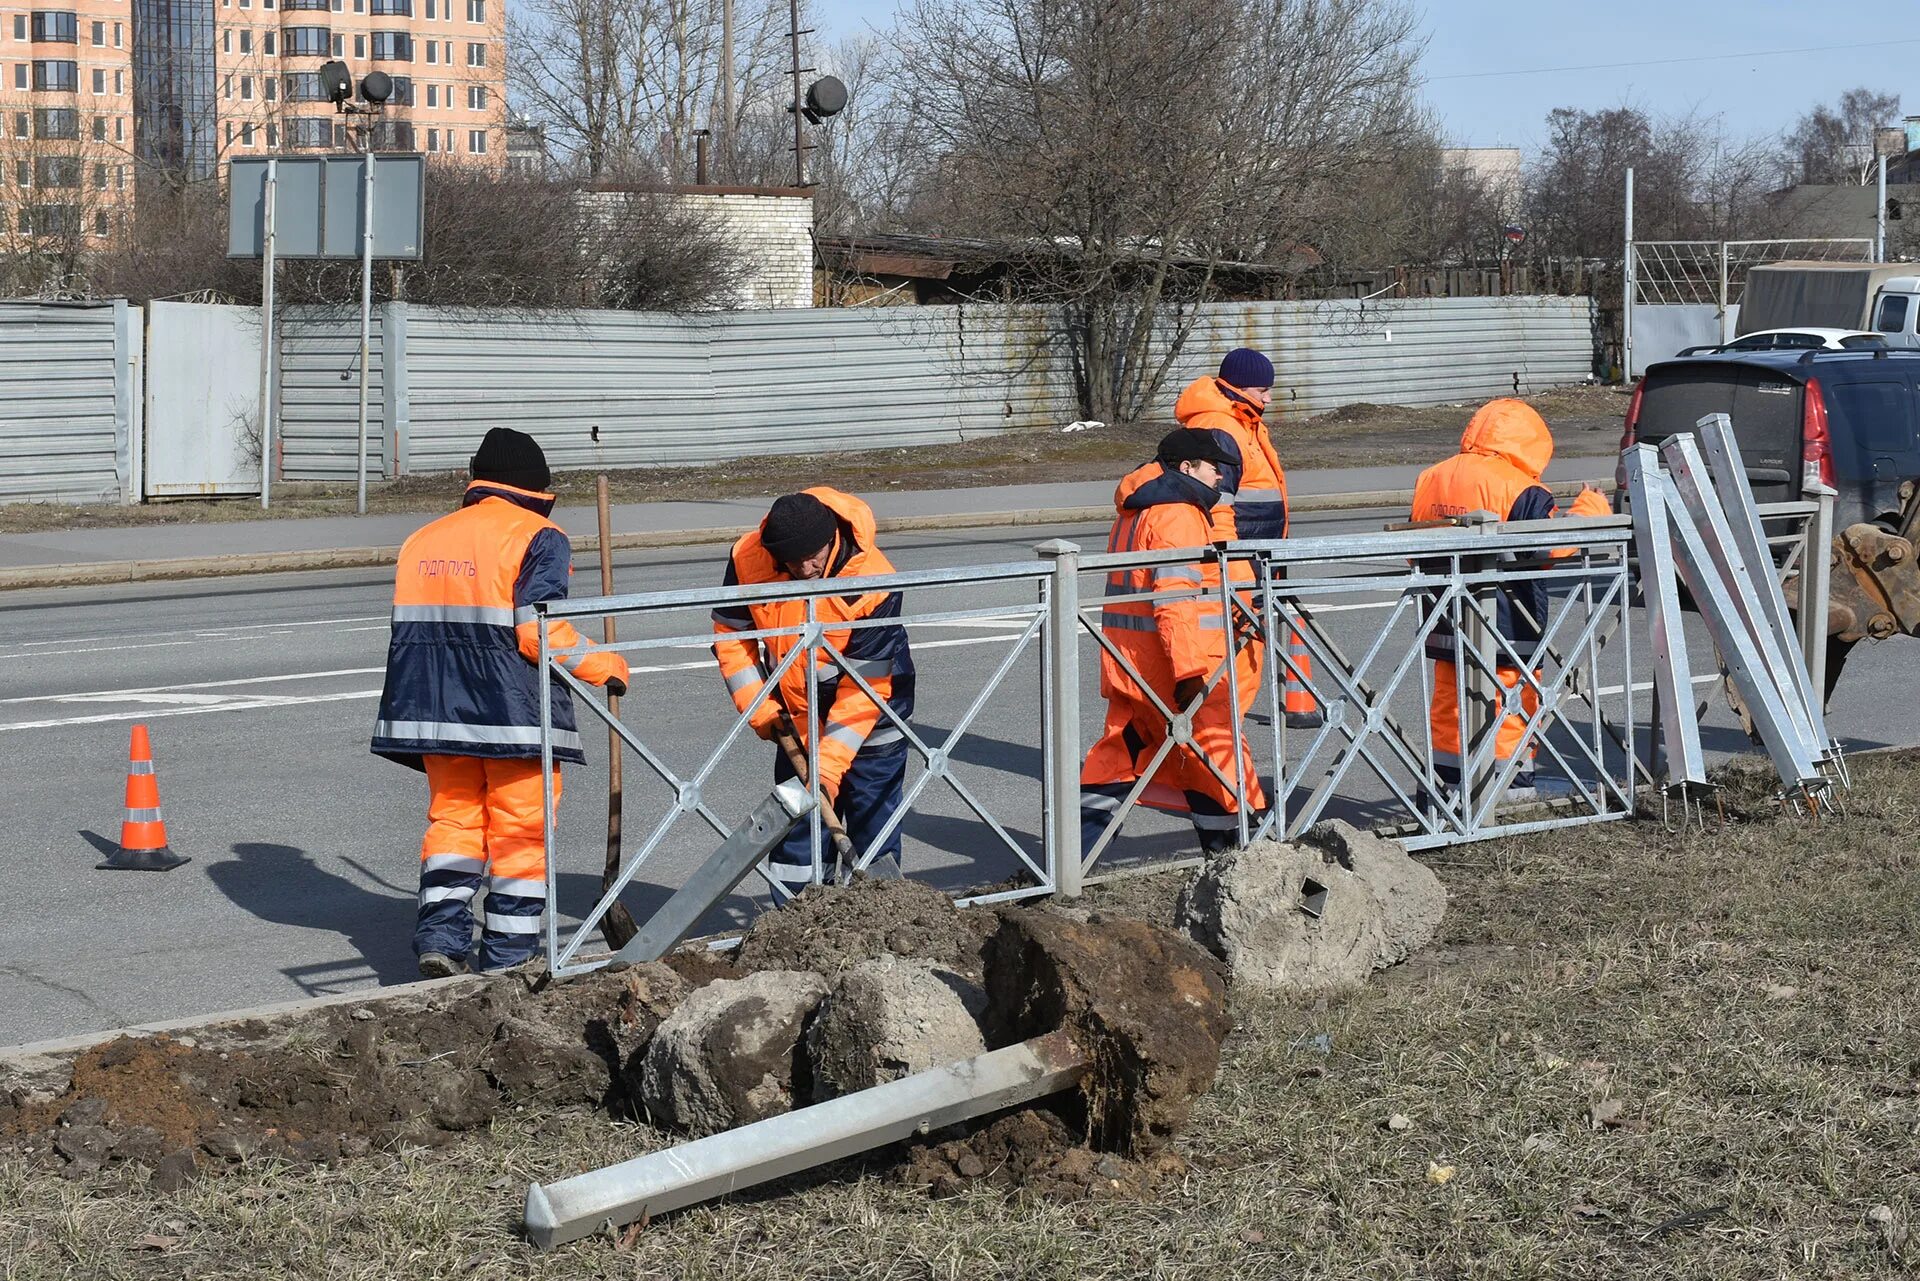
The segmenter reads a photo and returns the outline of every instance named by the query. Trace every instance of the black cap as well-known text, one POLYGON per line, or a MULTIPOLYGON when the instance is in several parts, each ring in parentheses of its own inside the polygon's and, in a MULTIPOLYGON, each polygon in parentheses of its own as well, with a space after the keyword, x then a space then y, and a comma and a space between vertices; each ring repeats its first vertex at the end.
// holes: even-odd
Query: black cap
POLYGON ((783 496, 774 501, 761 528, 761 544, 780 564, 798 564, 825 548, 834 538, 838 521, 832 510, 810 493, 797 493, 783 496))
POLYGON ((1220 440, 1219 436, 1213 429, 1175 429, 1162 438, 1157 448, 1156 460, 1168 466, 1175 466, 1181 462, 1208 461, 1223 466, 1237 466, 1242 462, 1236 451, 1220 440))
POLYGON ((551 482, 551 474, 542 449, 531 436, 510 428, 494 427, 487 432, 479 448, 470 461, 470 472, 474 480, 493 482, 528 491, 546 492, 551 482))

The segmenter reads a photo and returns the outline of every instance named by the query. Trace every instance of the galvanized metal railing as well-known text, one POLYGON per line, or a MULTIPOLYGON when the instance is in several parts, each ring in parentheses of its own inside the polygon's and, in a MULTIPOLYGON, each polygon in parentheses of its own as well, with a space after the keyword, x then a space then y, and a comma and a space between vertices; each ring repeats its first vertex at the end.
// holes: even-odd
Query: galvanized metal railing
MULTIPOLYGON (((1411 849, 1629 817, 1650 764, 1636 740, 1636 698, 1653 686, 1634 670, 1632 520, 1615 517, 1329 535, 1152 553, 1086 554, 1069 542, 1041 543, 1040 559, 846 579, 639 593, 539 605, 542 763, 547 767, 548 960, 555 975, 582 972, 605 962, 578 958, 608 909, 686 822, 722 841, 764 791, 721 797, 717 780, 724 764, 758 742, 748 722, 796 661, 808 664, 803 724, 817 725, 823 677, 856 682, 920 763, 897 811, 845 870, 866 870, 885 840, 921 810, 938 781, 964 806, 985 847, 1009 859, 1018 881, 964 898, 975 903, 1081 891, 1145 790, 1137 783, 1092 847, 1083 849, 1079 799, 1088 693, 1099 655, 1127 663, 1099 626, 1103 604, 1205 594, 1229 626, 1227 656, 1206 681, 1240 706, 1235 655, 1244 644, 1265 645, 1264 735, 1232 716, 1233 769, 1206 766, 1239 803, 1235 821, 1239 840, 1291 836, 1341 808, 1402 825, 1411 849), (715 739, 694 766, 678 768, 564 667, 549 625, 623 614, 659 630, 623 625, 617 649, 634 663, 633 695, 643 695, 652 671, 698 668, 698 661, 651 668, 636 657, 666 651, 707 651, 715 639, 706 620, 714 608, 780 601, 802 601, 803 621, 787 627, 730 632, 730 640, 796 639, 746 713, 731 706, 714 662, 715 739), (552 698, 556 681, 616 734, 670 792, 671 802, 644 823, 613 884, 564 938, 557 909, 558 855, 552 783, 552 698), (907 603, 899 617, 831 623, 834 631, 903 624, 917 639, 939 628, 981 628, 981 636, 916 645, 1004 644, 1004 649, 942 737, 898 714, 828 636, 817 607, 826 597, 898 591, 907 603), (1038 726, 1038 797, 1000 813, 958 767, 955 747, 994 728, 1024 742, 1038 726), (1444 622, 1452 632, 1461 766, 1458 786, 1441 780, 1428 727, 1432 669, 1424 644, 1444 622), (1096 599, 1083 607, 1083 578, 1179 564, 1211 564, 1211 585, 1096 599), (1499 593, 1539 584, 1555 601, 1532 653, 1522 653, 1497 625, 1499 593), (1501 810, 1513 778, 1537 755, 1561 792, 1548 809, 1514 817, 1501 810), (1313 695, 1325 718, 1316 731, 1287 730, 1281 683, 1289 673, 1313 695), (1017 674, 1034 681, 1035 700, 990 724, 990 700, 1013 690, 1017 674), (1241 760, 1245 745, 1273 804, 1253 813, 1241 760), (1497 725, 1515 716, 1521 735, 1511 753, 1496 751, 1497 725), (1310 673, 1275 639, 1292 630, 1304 640, 1310 673), (918 609, 922 596, 959 592, 970 599, 918 609), (1370 620, 1355 640, 1354 617, 1370 620)), ((1816 502, 1762 507, 1776 551, 1824 566, 1831 506, 1816 502)), ((1166 754, 1192 745, 1191 710, 1154 700, 1168 727, 1166 754)), ((831 875, 819 804, 807 818, 815 881, 831 875)), ((937 665, 918 664, 919 700, 942 684, 937 665)), ((818 802, 818 751, 808 734, 807 779, 818 802)), ((1823 600, 1824 583, 1809 581, 1809 600, 1823 600)))

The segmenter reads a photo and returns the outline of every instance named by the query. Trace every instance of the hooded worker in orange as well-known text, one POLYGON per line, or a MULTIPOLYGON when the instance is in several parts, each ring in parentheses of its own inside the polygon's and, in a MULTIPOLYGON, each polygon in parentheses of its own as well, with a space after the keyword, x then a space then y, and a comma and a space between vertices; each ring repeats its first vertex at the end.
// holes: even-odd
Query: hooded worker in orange
MULTIPOLYGON (((1083 851, 1093 852, 1133 788, 1152 766, 1151 781, 1140 791, 1139 804, 1190 814, 1203 851, 1216 852, 1237 844, 1239 804, 1234 785, 1244 786, 1249 808, 1258 812, 1267 803, 1244 739, 1237 774, 1233 748, 1234 711, 1225 674, 1207 691, 1226 659, 1230 634, 1217 588, 1207 590, 1203 563, 1198 559, 1110 573, 1101 618, 1102 635, 1133 669, 1102 649, 1101 692, 1109 702, 1104 732, 1083 763, 1081 796, 1083 851), (1147 691, 1172 713, 1191 713, 1194 747, 1176 746, 1154 767, 1154 759, 1169 736, 1168 718, 1147 691), (1124 598, 1154 592, 1152 599, 1124 598)), ((1186 549, 1197 557, 1212 537, 1210 514, 1219 500, 1223 471, 1240 463, 1230 437, 1221 431, 1178 429, 1162 438, 1154 461, 1134 470, 1118 484, 1109 553, 1186 549)))
MULTIPOLYGON (((1555 450, 1551 432, 1539 414, 1523 401, 1505 398, 1490 401, 1474 414, 1463 434, 1458 454, 1422 472, 1416 483, 1410 517, 1416 521, 1445 520, 1484 510, 1508 521, 1538 520, 1562 516, 1601 516, 1610 512, 1605 498, 1593 488, 1584 488, 1564 514, 1541 480, 1555 450)), ((1436 771, 1443 782, 1459 786, 1464 758, 1454 632, 1443 618, 1429 635, 1425 648, 1435 664, 1429 723, 1436 771)), ((1531 580, 1495 592, 1496 626, 1521 659, 1532 661, 1547 622, 1550 603, 1546 582, 1531 580)), ((1495 760, 1511 760, 1526 729, 1522 716, 1506 715, 1495 732, 1495 760)), ((1522 683, 1520 668, 1499 662, 1495 673, 1508 691, 1522 683)), ((1521 796, 1534 786, 1531 765, 1515 774, 1512 787, 1521 796)), ((1530 687, 1520 696, 1530 715, 1538 705, 1530 687)))
MULTIPOLYGON (((1213 541, 1276 540, 1287 536, 1290 525, 1286 476, 1263 414, 1271 402, 1275 373, 1271 359, 1252 348, 1235 348, 1222 359, 1217 376, 1199 378, 1187 386, 1176 401, 1174 415, 1184 428, 1222 430, 1234 441, 1242 462, 1223 473, 1223 499, 1210 515, 1213 541)), ((1285 722, 1289 728, 1316 728, 1324 722, 1316 700, 1307 686, 1312 666, 1303 637, 1290 627, 1286 629, 1289 663, 1282 668, 1285 722)), ((1261 663, 1261 649, 1257 645, 1247 652, 1256 678, 1242 689, 1242 715, 1253 705, 1261 663)), ((1242 566, 1246 581, 1252 583, 1251 567, 1242 566)))
MULTIPOLYGON (((530 959, 537 947, 547 897, 536 603, 566 599, 573 555, 567 535, 549 518, 554 502, 546 458, 534 438, 508 428, 492 428, 471 460, 471 478, 460 509, 417 530, 401 549, 397 568, 385 683, 371 747, 375 753, 425 772, 430 788, 429 824, 421 849, 421 876, 414 946, 423 977, 443 977, 467 970, 475 921, 471 901, 486 888, 477 968, 499 969, 530 959)), ((578 679, 623 695, 630 670, 621 655, 597 650, 562 619, 548 625, 549 652, 578 679)), ((559 762, 585 762, 568 690, 556 680, 550 693, 555 802, 560 794, 559 762)))

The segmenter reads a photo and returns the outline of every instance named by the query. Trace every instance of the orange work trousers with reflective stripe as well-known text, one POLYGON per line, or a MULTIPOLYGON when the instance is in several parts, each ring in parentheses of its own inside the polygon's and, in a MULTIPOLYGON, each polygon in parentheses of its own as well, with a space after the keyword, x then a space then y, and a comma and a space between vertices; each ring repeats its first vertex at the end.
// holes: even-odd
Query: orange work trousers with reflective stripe
MULTIPOLYGON (((1430 703, 1430 732, 1436 770, 1441 780, 1458 785, 1466 752, 1461 741, 1461 720, 1458 700, 1456 664, 1446 660, 1435 660, 1433 690, 1430 703)), ((1495 760, 1506 761, 1513 757, 1525 732, 1526 719, 1518 715, 1503 716, 1495 734, 1495 760)), ((1539 710, 1538 692, 1530 683, 1522 691, 1522 704, 1529 719, 1539 710)), ((1521 671, 1508 667, 1498 667, 1495 674, 1508 691, 1521 683, 1521 671)), ((1529 747, 1529 764, 1516 774, 1512 787, 1532 786, 1532 760, 1537 750, 1529 747)), ((1536 682, 1542 676, 1537 669, 1534 674, 1536 682)))
MULTIPOLYGON (((428 828, 421 847, 421 885, 415 939, 415 954, 431 952, 463 959, 472 948, 473 900, 484 893, 479 968, 492 969, 524 962, 537 949, 546 897, 543 784, 539 760, 430 755, 423 758, 431 791, 428 828)), ((552 775, 556 804, 562 789, 558 767, 552 775)))

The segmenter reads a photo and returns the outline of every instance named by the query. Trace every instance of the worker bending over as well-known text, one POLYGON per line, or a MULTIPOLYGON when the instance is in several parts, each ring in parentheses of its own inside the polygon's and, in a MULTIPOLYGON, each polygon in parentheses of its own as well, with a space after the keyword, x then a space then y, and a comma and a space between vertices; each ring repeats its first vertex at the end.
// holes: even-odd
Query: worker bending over
MULTIPOLYGON (((1199 378, 1183 390, 1175 405, 1175 418, 1186 428, 1223 430, 1235 443, 1242 463, 1225 469, 1222 480, 1223 501, 1211 512, 1211 541, 1276 540, 1287 536, 1290 524, 1286 477, 1263 414, 1273 398, 1274 367, 1267 355, 1249 348, 1236 348, 1223 357, 1217 376, 1199 378)), ((1311 678, 1311 661, 1303 637, 1291 626, 1285 628, 1290 665, 1282 664, 1284 721, 1289 728, 1316 728, 1324 722, 1316 701, 1305 681, 1311 678)), ((1253 678, 1241 680, 1241 715, 1246 715, 1257 697, 1264 648, 1255 644, 1243 651, 1242 662, 1253 678)), ((1255 581, 1251 565, 1241 561, 1234 566, 1235 581, 1250 585, 1255 581)), ((1241 595, 1257 618, 1260 614, 1251 591, 1241 595)))
MULTIPOLYGON (((417 530, 402 547, 397 568, 384 688, 372 742, 372 752, 425 772, 430 788, 429 825, 421 847, 421 874, 414 947, 423 977, 445 977, 468 969, 474 923, 471 902, 487 879, 477 967, 488 971, 524 962, 536 951, 547 897, 538 661, 539 635, 533 605, 567 598, 572 554, 567 535, 549 518, 554 502, 547 463, 537 442, 517 430, 493 428, 471 460, 471 476, 460 509, 417 530)), ((578 679, 624 695, 629 671, 621 655, 597 651, 562 619, 548 625, 549 650, 578 679)), ((585 762, 569 691, 556 681, 550 690, 555 802, 561 790, 558 762, 585 762)))
MULTIPOLYGON (((1224 469, 1241 465, 1232 438, 1218 430, 1175 429, 1160 441, 1155 460, 1131 472, 1118 485, 1108 551, 1118 553, 1190 548, 1194 561, 1110 573, 1101 618, 1102 634, 1131 664, 1146 688, 1102 647, 1101 692, 1108 702, 1104 733, 1082 764, 1082 850, 1091 850, 1170 732, 1166 718, 1149 698, 1148 689, 1176 714, 1192 709, 1192 734, 1200 754, 1185 746, 1172 749, 1140 796, 1141 804, 1191 815, 1203 852, 1217 852, 1237 845, 1239 803, 1235 794, 1234 711, 1224 674, 1196 709, 1192 705, 1227 658, 1230 633, 1217 589, 1208 592, 1201 551, 1213 536, 1210 515, 1218 502, 1224 469), (1164 593, 1154 599, 1131 601, 1110 599, 1148 592, 1164 593), (1224 784, 1204 763, 1210 760, 1228 782, 1224 784)), ((1257 813, 1266 803, 1252 759, 1243 742, 1241 768, 1249 806, 1257 813)))
MULTIPOLYGON (((1459 453, 1423 471, 1416 483, 1410 515, 1414 521, 1447 520, 1483 510, 1507 521, 1539 520, 1564 515, 1541 479, 1554 451, 1553 437, 1541 416, 1523 401, 1503 398, 1490 401, 1475 413, 1462 436, 1459 453)), ((1435 665, 1429 724, 1436 772, 1443 783, 1458 788, 1466 752, 1462 745, 1455 640, 1451 624, 1442 618, 1429 634, 1425 649, 1435 665)), ((1495 589, 1496 626, 1520 659, 1531 663, 1548 619, 1548 583, 1537 578, 1495 589)), ((1495 736, 1495 760, 1511 760, 1524 733, 1526 720, 1516 714, 1503 716, 1495 736)), ((1598 491, 1588 486, 1574 499, 1567 516, 1608 515, 1608 503, 1598 491)), ((1521 671, 1502 648, 1495 675, 1508 691, 1521 684, 1521 671)), ((1512 796, 1527 796, 1534 784, 1530 748, 1528 766, 1514 776, 1512 796)), ((1538 708, 1537 694, 1529 686, 1520 696, 1529 716, 1538 708)), ((1571 548, 1550 553, 1565 557, 1571 548)))
MULTIPOLYGON (((816 733, 821 796, 836 812, 857 852, 900 862, 902 834, 897 824, 877 848, 872 843, 900 806, 908 747, 902 731, 823 646, 801 655, 782 674, 777 686, 756 704, 771 674, 803 638, 794 633, 746 639, 727 639, 738 632, 801 627, 807 620, 806 603, 799 598, 719 607, 713 611, 716 658, 735 705, 764 740, 792 732, 803 750, 816 733), (807 714, 808 662, 817 674, 817 707, 812 719, 807 714)), ((830 488, 817 487, 776 499, 760 526, 734 543, 724 577, 726 586, 891 574, 895 569, 876 546, 874 513, 862 500, 830 488)), ((824 641, 904 720, 913 713, 915 672, 906 631, 898 621, 851 627, 861 620, 898 620, 903 603, 898 591, 815 597, 815 616, 825 627, 824 641)), ((814 877, 810 824, 797 825, 768 861, 780 901, 798 893, 814 877)), ((775 783, 796 776, 785 750, 775 751, 775 783)))

